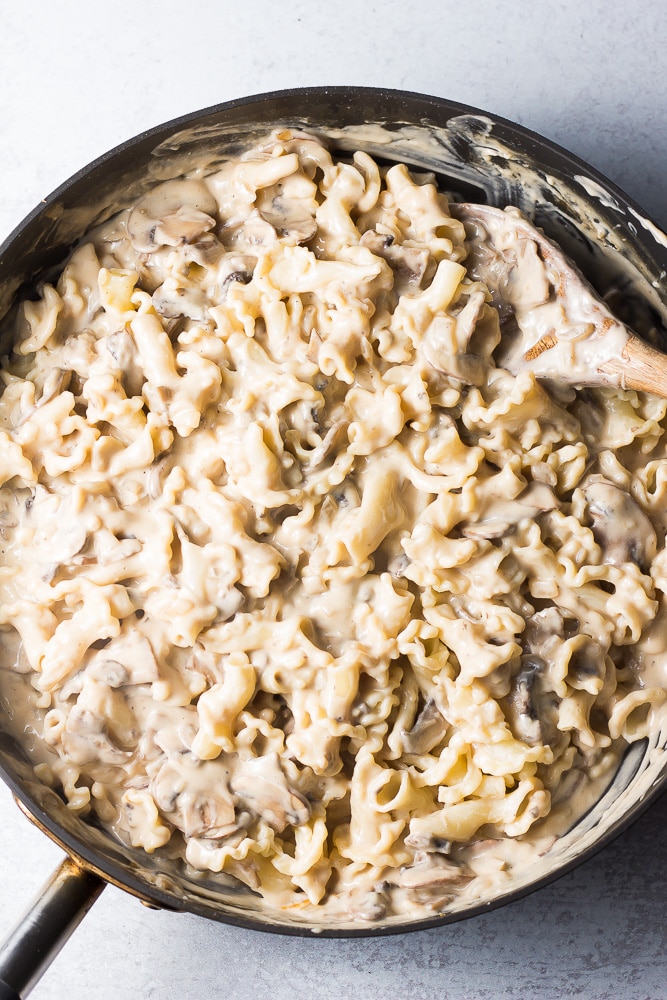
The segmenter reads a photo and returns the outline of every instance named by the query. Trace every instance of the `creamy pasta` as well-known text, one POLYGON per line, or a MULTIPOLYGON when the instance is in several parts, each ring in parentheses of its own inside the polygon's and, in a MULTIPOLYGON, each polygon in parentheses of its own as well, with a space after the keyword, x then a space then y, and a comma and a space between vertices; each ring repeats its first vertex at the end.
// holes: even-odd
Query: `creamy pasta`
MULTIPOLYGON (((57 280, 20 308, 13 352, 4 365, 0 403, 2 703, 32 754, 39 778, 61 791, 71 809, 101 823, 133 847, 179 855, 195 869, 229 873, 266 897, 268 905, 375 919, 390 913, 440 911, 461 893, 474 897, 490 879, 505 880, 553 815, 612 776, 623 747, 649 733, 663 702, 667 402, 613 388, 566 392, 496 366, 494 358, 508 315, 465 263, 486 238, 482 227, 465 231, 431 177, 398 164, 382 169, 366 152, 336 160, 314 136, 282 130, 236 160, 163 183, 82 239, 57 280)), ((535 257, 522 309, 554 301, 547 268, 535 257)))

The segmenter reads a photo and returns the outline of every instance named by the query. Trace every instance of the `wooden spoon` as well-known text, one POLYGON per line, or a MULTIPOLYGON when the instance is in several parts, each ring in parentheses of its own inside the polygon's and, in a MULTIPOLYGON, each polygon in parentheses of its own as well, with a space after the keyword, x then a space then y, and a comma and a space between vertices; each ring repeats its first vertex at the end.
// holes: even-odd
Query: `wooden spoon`
POLYGON ((450 205, 452 214, 467 225, 469 251, 466 264, 470 278, 486 283, 500 314, 503 335, 499 363, 515 374, 528 369, 537 376, 575 385, 605 385, 651 392, 667 398, 667 355, 651 347, 614 316, 561 249, 513 208, 503 210, 491 206, 464 203, 450 205))

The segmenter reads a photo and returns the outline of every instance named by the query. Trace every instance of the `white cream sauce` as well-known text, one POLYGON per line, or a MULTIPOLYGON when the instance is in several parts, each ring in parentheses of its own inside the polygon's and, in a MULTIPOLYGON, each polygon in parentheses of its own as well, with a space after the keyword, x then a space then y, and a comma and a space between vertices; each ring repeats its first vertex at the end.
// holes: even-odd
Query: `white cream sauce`
POLYGON ((596 181, 589 177, 579 174, 575 174, 574 178, 590 196, 600 201, 602 205, 613 210, 617 211, 621 210, 618 202, 609 191, 596 181))
MULTIPOLYGON (((486 226, 471 243, 433 184, 399 166, 381 174, 367 152, 338 162, 309 134, 282 132, 242 158, 168 179, 83 240, 56 285, 24 307, 0 405, 1 534, 0 591, 4 672, 0 685, 5 710, 43 779, 60 788, 72 811, 92 812, 122 840, 151 853, 168 845, 197 869, 229 872, 277 906, 361 920, 461 906, 519 879, 602 793, 627 743, 657 732, 666 699, 664 402, 611 389, 561 400, 548 394, 528 371, 516 376, 495 364, 504 309, 538 334, 556 309, 573 331, 557 363, 587 365, 588 298, 574 285, 553 293, 543 261, 523 254, 522 280, 501 290, 474 270, 479 253, 516 253, 521 240, 510 214, 501 232, 486 226)), ((404 130, 399 143, 413 153, 424 137, 404 130)), ((364 130, 365 137, 386 145, 387 133, 364 130)))
POLYGON ((630 206, 629 210, 632 215, 640 224, 653 238, 661 247, 667 248, 667 235, 654 223, 643 215, 637 212, 630 206))

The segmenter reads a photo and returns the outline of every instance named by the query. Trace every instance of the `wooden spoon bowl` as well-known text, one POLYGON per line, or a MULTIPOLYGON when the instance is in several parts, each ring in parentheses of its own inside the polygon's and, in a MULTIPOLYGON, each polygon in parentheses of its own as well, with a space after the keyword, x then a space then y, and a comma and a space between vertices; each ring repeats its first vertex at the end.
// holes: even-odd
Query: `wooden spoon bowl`
POLYGON ((538 377, 578 386, 611 386, 650 392, 667 397, 667 356, 649 345, 615 317, 560 248, 514 208, 502 209, 486 205, 460 203, 451 205, 452 215, 465 223, 469 239, 469 253, 466 262, 469 276, 486 284, 499 311, 504 334, 499 363, 515 374, 529 369, 538 377))

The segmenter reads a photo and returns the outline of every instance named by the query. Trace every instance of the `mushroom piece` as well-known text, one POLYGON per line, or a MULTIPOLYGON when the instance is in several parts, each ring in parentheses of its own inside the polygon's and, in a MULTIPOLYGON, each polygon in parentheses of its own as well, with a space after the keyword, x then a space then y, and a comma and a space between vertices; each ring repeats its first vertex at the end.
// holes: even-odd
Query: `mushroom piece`
POLYGON ((317 231, 317 222, 314 216, 306 213, 292 205, 285 199, 276 198, 270 209, 261 209, 260 213, 263 219, 271 225, 280 237, 286 238, 295 243, 300 244, 310 241, 317 231))
POLYGON ((164 245, 177 246, 191 242, 214 227, 218 208, 217 201, 203 182, 190 179, 174 179, 159 184, 140 199, 131 211, 127 221, 128 236, 134 249, 142 253, 149 253, 164 245))
POLYGON ((61 739, 63 751, 73 763, 81 765, 103 764, 112 765, 125 765, 131 757, 139 735, 134 715, 122 694, 85 676, 76 702, 69 712, 61 739))
POLYGON ((172 319, 186 317, 196 322, 201 322, 205 320, 207 315, 207 296, 203 289, 193 286, 182 285, 175 277, 168 277, 161 286, 157 288, 152 297, 153 304, 157 312, 165 318, 172 319))
POLYGON ((418 852, 422 852, 449 855, 452 849, 452 841, 439 837, 422 834, 409 834, 405 839, 405 846, 411 848, 418 852))
POLYGON ((485 359, 470 349, 471 342, 476 326, 486 307, 485 293, 481 288, 470 293, 465 304, 456 317, 452 319, 438 317, 431 325, 424 339, 423 348, 424 357, 435 370, 442 372, 468 385, 482 385, 486 381, 488 364, 485 359), (450 350, 453 344, 455 348, 455 354, 450 350))
POLYGON ((351 890, 347 898, 348 914, 352 919, 369 922, 379 920, 386 916, 389 905, 389 900, 385 883, 379 883, 370 888, 362 887, 351 890))
POLYGON ((456 895, 457 891, 469 882, 472 876, 463 866, 442 855, 418 851, 413 864, 400 869, 396 885, 406 891, 409 897, 416 903, 438 907, 446 904, 456 895))
POLYGON ((601 548, 605 562, 618 566, 628 562, 635 562, 642 571, 646 572, 655 556, 657 549, 656 532, 649 518, 629 494, 612 483, 601 478, 588 483, 583 490, 591 520, 591 529, 597 543, 601 548))
POLYGON ((68 388, 72 377, 72 372, 68 370, 64 370, 60 368, 55 368, 46 375, 39 398, 35 404, 37 408, 43 405, 68 388))
POLYGON ((217 761, 203 762, 194 767, 167 761, 161 767, 151 783, 150 790, 161 813, 188 838, 193 837, 212 839, 224 838, 238 829, 234 799, 227 785, 228 770, 217 761))
POLYGON ((466 385, 480 386, 485 384, 488 366, 482 357, 465 352, 458 354, 447 353, 435 347, 428 337, 424 340, 424 355, 429 364, 438 371, 466 385))
POLYGON ((550 701, 555 697, 543 689, 542 676, 546 668, 546 662, 541 656, 532 654, 522 654, 521 659, 521 667, 512 680, 510 691, 505 701, 505 716, 515 736, 530 746, 547 743, 554 735, 555 725, 549 716, 550 701))
POLYGON ((85 521, 79 520, 69 514, 66 501, 56 494, 50 493, 42 486, 37 486, 29 504, 26 508, 28 525, 34 530, 33 545, 35 552, 34 558, 45 566, 56 567, 70 563, 77 554, 81 552, 88 540, 88 528, 85 521))
POLYGON ((238 253, 232 253, 225 256, 219 263, 216 291, 218 300, 224 299, 232 285, 237 282, 244 285, 248 284, 252 279, 257 260, 256 256, 238 253))
POLYGON ((298 825, 306 823, 310 815, 310 807, 306 799, 298 792, 289 786, 279 763, 278 755, 274 753, 262 757, 252 758, 239 762, 239 766, 230 783, 231 789, 247 809, 261 818, 278 833, 289 824, 298 825))
POLYGON ((470 293, 467 300, 456 316, 456 336, 458 344, 462 349, 468 346, 486 304, 486 296, 483 288, 478 288, 470 293))
MULTIPOLYGON (((274 178, 269 175, 270 184, 262 183, 261 188, 257 190, 255 204, 262 218, 272 226, 280 237, 292 244, 304 244, 316 235, 318 227, 316 217, 319 205, 316 195, 318 186, 300 170, 288 173, 280 165, 280 160, 289 170, 289 162, 283 157, 273 161, 273 172, 275 177, 276 166, 280 175, 274 178)), ((267 165, 263 166, 263 174, 267 169, 267 165)))
POLYGON ((477 523, 467 525, 462 528, 462 535, 467 538, 475 540, 493 540, 503 538, 513 533, 516 526, 507 520, 490 518, 477 523))
MULTIPOLYGON (((142 760, 149 762, 157 761, 160 766, 164 761, 164 755, 173 761, 183 762, 190 751, 199 726, 196 706, 165 706, 161 703, 155 703, 156 707, 148 711, 142 727, 142 735, 137 749, 142 760)), ((152 775, 153 769, 150 762, 146 771, 152 775)))
POLYGON ((248 284, 252 278, 252 274, 246 271, 236 270, 226 275, 220 285, 220 293, 221 297, 225 297, 230 286, 235 283, 248 284))
POLYGON ((412 289, 420 288, 425 275, 432 260, 432 256, 428 250, 395 243, 392 235, 380 233, 376 230, 368 230, 359 238, 360 245, 366 246, 375 255, 384 259, 391 267, 399 290, 405 291, 409 285, 412 289))
POLYGON ((144 379, 143 371, 138 362, 138 351, 133 337, 127 328, 123 327, 108 336, 105 347, 115 361, 120 375, 123 388, 128 397, 141 396, 144 379))
POLYGON ((465 222, 467 235, 465 263, 468 275, 473 281, 482 281, 489 290, 494 307, 498 310, 501 323, 505 323, 517 311, 522 314, 547 302, 551 296, 548 273, 533 237, 533 233, 518 212, 502 212, 486 206, 451 205, 453 215, 465 222))
POLYGON ((122 664, 116 660, 105 658, 101 658, 96 660, 92 660, 87 669, 87 674, 94 679, 108 686, 113 689, 122 687, 129 683, 129 674, 127 668, 122 664))
POLYGON ((215 266, 220 258, 225 254, 225 250, 221 242, 213 232, 206 231, 193 242, 185 244, 182 249, 182 256, 185 261, 191 262, 205 268, 211 268, 215 266))
POLYGON ((307 465, 310 470, 317 468, 320 465, 337 449, 339 445, 346 442, 346 433, 349 426, 349 421, 338 420, 334 423, 326 433, 320 444, 316 446, 308 456, 307 465))
POLYGON ((404 751, 411 754, 420 754, 427 753, 440 742, 447 730, 447 724, 433 698, 427 701, 409 732, 404 730, 402 736, 404 751))
POLYGON ((512 500, 493 499, 483 507, 476 521, 465 524, 462 528, 462 533, 465 537, 475 539, 491 539, 503 537, 514 532, 518 524, 526 518, 534 519, 541 514, 556 509, 559 503, 553 491, 547 484, 535 482, 528 485, 518 497, 512 500))
POLYGON ((240 225, 225 227, 222 233, 226 236, 225 243, 242 249, 244 245, 257 246, 264 246, 272 244, 277 238, 277 232, 273 225, 263 217, 257 209, 253 209, 240 225))
POLYGON ((83 712, 72 721, 73 709, 67 724, 75 727, 75 731, 65 731, 60 740, 65 757, 73 764, 82 766, 100 764, 119 766, 125 765, 132 756, 131 752, 122 750, 114 744, 104 729, 104 720, 100 720, 91 712, 83 712))
POLYGON ((581 636, 578 644, 572 651, 568 665, 568 682, 572 688, 587 691, 594 695, 599 694, 604 682, 606 671, 606 659, 605 654, 600 645, 589 637, 581 636))
POLYGON ((114 688, 127 685, 150 684, 159 680, 160 674, 155 654, 149 640, 137 630, 129 628, 92 655, 87 668, 87 673, 94 679, 105 683, 114 688))
POLYGON ((544 649, 549 646, 554 637, 563 637, 565 633, 565 620, 560 610, 555 606, 542 609, 526 619, 526 625, 523 635, 523 646, 526 651, 537 654, 544 655, 544 649))

